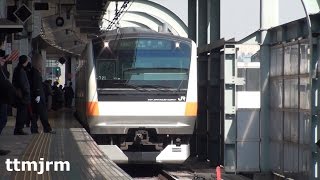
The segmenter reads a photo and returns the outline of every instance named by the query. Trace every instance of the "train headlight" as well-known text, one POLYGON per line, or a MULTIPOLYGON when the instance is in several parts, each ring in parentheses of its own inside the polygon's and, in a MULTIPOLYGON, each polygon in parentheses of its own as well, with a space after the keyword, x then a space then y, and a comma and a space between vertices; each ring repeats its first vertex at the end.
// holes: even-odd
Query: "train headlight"
POLYGON ((104 42, 104 47, 109 48, 109 42, 107 41, 104 42))
POLYGON ((180 42, 176 42, 175 45, 176 48, 180 48, 180 42))

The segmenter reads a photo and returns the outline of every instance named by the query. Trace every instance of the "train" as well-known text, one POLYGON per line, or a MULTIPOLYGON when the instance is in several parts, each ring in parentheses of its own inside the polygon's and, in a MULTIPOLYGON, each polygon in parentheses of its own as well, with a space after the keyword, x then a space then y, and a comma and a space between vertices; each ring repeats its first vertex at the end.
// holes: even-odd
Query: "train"
POLYGON ((173 35, 169 33, 163 33, 141 28, 129 27, 131 28, 120 28, 107 32, 101 36, 93 39, 88 43, 85 50, 79 59, 76 74, 76 96, 75 100, 76 114, 79 120, 89 132, 110 159, 119 164, 144 163, 182 164, 190 155, 190 139, 194 131, 197 115, 197 53, 196 44, 190 39, 173 35))

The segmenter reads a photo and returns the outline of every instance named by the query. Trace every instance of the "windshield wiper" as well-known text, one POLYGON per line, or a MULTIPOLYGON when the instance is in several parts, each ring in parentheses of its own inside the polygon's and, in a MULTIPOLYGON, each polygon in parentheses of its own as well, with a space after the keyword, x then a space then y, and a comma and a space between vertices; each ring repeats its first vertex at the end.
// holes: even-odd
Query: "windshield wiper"
POLYGON ((180 83, 176 91, 174 92, 180 92, 182 84, 183 84, 184 79, 183 78, 180 82, 180 83))
POLYGON ((169 90, 170 87, 158 85, 139 85, 139 87, 148 88, 153 88, 159 91, 170 92, 173 90, 169 90))

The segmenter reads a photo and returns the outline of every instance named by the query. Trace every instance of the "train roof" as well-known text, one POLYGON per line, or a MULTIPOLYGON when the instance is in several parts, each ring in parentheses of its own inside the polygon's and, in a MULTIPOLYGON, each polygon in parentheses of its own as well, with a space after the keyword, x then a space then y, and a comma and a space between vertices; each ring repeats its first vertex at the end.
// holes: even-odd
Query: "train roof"
MULTIPOLYGON (((148 29, 144 28, 134 27, 124 27, 126 28, 121 28, 113 30, 107 32, 102 36, 98 39, 109 40, 111 40, 123 38, 127 38, 144 37, 151 37, 164 38, 176 40, 180 40, 190 42, 192 41, 190 39, 179 36, 176 36, 170 33, 160 33, 153 30, 148 29)), ((95 41, 99 41, 97 38, 95 41)))

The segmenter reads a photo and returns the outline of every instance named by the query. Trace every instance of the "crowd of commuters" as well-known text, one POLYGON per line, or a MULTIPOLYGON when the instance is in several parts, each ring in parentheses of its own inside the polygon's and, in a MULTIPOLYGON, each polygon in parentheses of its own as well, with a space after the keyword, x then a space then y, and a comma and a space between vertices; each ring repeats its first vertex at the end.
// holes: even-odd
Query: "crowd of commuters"
MULTIPOLYGON (((0 125, 0 135, 7 122, 7 105, 14 106, 17 110, 15 127, 13 134, 16 135, 29 135, 23 129, 25 126, 29 127, 32 134, 39 134, 37 121, 40 119, 44 133, 48 133, 55 134, 55 131, 53 131, 48 120, 48 110, 52 110, 56 111, 64 106, 70 108, 71 108, 74 95, 71 81, 68 86, 62 87, 58 82, 54 82, 52 86, 52 80, 42 80, 42 68, 43 60, 40 54, 34 54, 30 63, 28 56, 23 55, 19 57, 18 65, 15 68, 12 77, 12 84, 9 80, 10 74, 7 70, 7 63, 4 50, 0 50, 0 125)), ((0 155, 5 155, 11 152, 7 150, 0 150, 0 155)))

